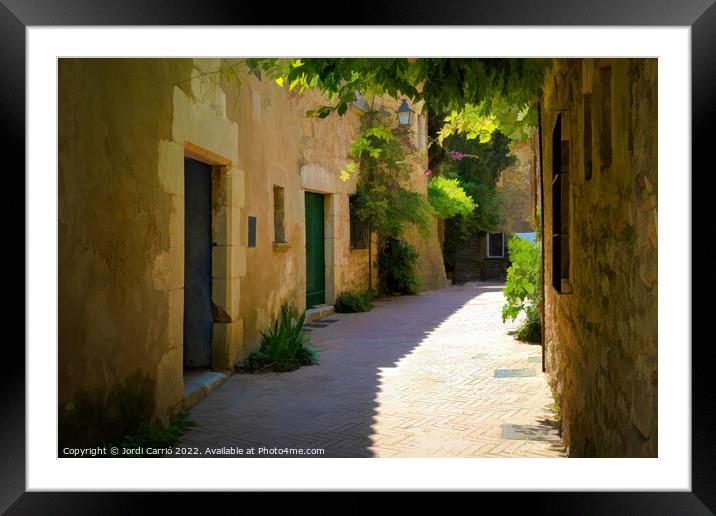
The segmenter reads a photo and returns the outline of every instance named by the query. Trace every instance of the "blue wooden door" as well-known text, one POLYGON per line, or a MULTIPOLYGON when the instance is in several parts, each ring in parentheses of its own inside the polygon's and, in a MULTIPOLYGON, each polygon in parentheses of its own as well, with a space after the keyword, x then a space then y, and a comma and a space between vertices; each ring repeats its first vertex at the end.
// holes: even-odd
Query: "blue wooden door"
POLYGON ((306 191, 305 197, 306 256, 306 304, 307 308, 325 303, 325 269, 324 246, 324 195, 306 191))
POLYGON ((211 166, 191 159, 185 158, 185 253, 184 276, 184 323, 183 334, 184 366, 188 368, 211 367, 211 342, 213 319, 211 299, 211 166))

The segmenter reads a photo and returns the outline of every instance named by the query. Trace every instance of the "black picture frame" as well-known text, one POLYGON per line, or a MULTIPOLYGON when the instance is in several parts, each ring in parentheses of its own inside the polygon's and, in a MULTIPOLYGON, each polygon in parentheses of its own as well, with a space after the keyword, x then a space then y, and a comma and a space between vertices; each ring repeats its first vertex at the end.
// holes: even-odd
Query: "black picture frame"
MULTIPOLYGON (((226 25, 281 24, 464 25, 691 26, 692 119, 692 171, 703 164, 704 172, 713 171, 713 165, 706 167, 714 124, 716 87, 716 7, 713 0, 556 0, 549 3, 523 0, 458 0, 418 4, 404 0, 364 3, 341 17, 334 9, 306 9, 306 4, 283 4, 260 2, 177 0, 0 0, 0 105, 3 154, 16 157, 15 170, 25 170, 25 138, 25 30, 27 26, 98 25, 226 25)), ((688 492, 644 492, 482 493, 481 505, 506 501, 494 497, 509 497, 509 511, 525 510, 555 514, 707 514, 716 513, 716 416, 708 350, 712 339, 668 344, 692 347, 692 490, 688 492)), ((1 378, 2 400, 0 414, 0 510, 10 514, 129 514, 147 508, 148 493, 25 493, 25 352, 7 339, 2 361, 15 365, 4 368, 1 378)), ((164 512, 187 507, 186 495, 175 493, 162 495, 164 512)), ((7 201, 5 208, 22 209, 23 195, 7 201)), ((203 498, 211 496, 212 503, 227 501, 229 494, 203 493, 203 498)), ((681 174, 689 181, 689 171, 668 171, 681 174)), ((690 249, 686 259, 696 265, 690 249)), ((243 493, 242 506, 250 506, 243 493)), ((706 308, 692 307, 704 314, 706 308)), ((26 257, 23 250, 23 271, 26 257)))

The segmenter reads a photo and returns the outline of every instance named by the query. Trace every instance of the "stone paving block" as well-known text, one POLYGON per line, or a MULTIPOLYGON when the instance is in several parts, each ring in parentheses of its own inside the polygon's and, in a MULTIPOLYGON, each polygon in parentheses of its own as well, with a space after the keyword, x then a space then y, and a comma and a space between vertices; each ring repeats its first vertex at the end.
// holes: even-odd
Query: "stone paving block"
POLYGON ((532 369, 497 369, 494 374, 495 378, 507 378, 528 377, 535 376, 535 371, 532 369))

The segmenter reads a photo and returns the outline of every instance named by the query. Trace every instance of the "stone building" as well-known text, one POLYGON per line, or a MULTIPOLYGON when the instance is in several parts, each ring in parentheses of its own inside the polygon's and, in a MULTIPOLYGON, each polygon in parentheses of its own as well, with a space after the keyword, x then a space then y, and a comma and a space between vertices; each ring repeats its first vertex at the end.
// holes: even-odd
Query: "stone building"
POLYGON ((571 456, 622 457, 656 457, 657 449, 657 59, 557 59, 545 82, 541 110, 544 211, 544 301, 546 366, 562 414, 564 435, 571 456))
MULTIPOLYGON (((293 94, 251 74, 239 72, 240 84, 215 71, 236 65, 236 60, 204 59, 60 59, 59 66, 59 400, 60 440, 87 443, 117 437, 144 419, 164 420, 192 400, 184 374, 191 369, 230 370, 260 343, 260 335, 287 300, 301 310, 311 305, 332 304, 340 291, 366 289, 371 273, 374 286, 378 275, 369 262, 366 239, 351 238, 350 195, 355 192, 356 177, 343 182, 339 177, 364 112, 355 105, 342 117, 306 118, 306 112, 322 101, 317 93, 293 94)), ((446 282, 435 222, 428 238, 411 231, 406 237, 420 252, 419 271, 422 291, 446 286, 446 282)), ((415 190, 426 193, 425 164, 415 167, 411 183, 415 190)), ((412 131, 424 147, 425 116, 414 116, 412 131)), ((385 110, 396 110, 399 102, 385 99, 385 110)))

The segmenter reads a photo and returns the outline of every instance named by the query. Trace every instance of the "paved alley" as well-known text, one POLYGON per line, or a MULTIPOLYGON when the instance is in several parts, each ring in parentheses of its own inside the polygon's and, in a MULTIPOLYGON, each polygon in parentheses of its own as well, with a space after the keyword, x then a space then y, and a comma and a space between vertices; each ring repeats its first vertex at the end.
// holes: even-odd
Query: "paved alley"
POLYGON ((565 457, 550 406, 553 400, 545 377, 541 372, 540 345, 520 343, 509 334, 518 324, 501 322, 502 284, 473 282, 419 295, 378 301, 371 312, 355 314, 333 314, 313 324, 310 333, 313 345, 320 350, 321 365, 305 367, 291 373, 235 374, 189 411, 197 426, 188 431, 180 446, 205 448, 232 447, 325 449, 325 457, 565 457))

